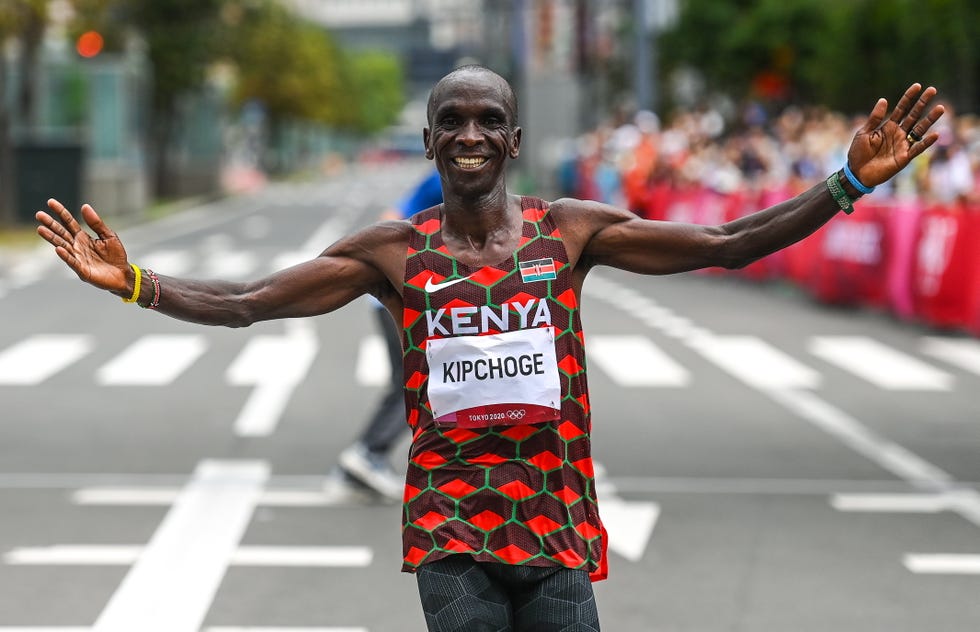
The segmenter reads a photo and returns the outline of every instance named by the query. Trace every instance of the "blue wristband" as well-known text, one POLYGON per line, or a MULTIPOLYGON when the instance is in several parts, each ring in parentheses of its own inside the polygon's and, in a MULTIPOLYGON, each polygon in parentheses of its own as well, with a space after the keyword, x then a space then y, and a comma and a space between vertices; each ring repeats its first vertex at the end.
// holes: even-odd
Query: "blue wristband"
POLYGON ((853 187, 863 194, 871 194, 875 189, 875 187, 868 187, 861 183, 853 173, 850 168, 848 163, 846 161, 843 168, 846 177, 853 187))

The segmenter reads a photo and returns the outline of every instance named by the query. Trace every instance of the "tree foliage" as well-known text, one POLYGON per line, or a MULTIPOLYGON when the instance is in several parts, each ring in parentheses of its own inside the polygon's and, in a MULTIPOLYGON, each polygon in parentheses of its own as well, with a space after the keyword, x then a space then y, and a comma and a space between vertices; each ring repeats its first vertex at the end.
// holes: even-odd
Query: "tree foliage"
POLYGON ((273 121, 300 120, 360 132, 375 131, 391 123, 402 107, 402 72, 398 60, 387 53, 350 53, 342 49, 328 32, 321 27, 301 20, 275 3, 263 2, 246 6, 240 24, 228 31, 229 53, 236 66, 238 78, 234 92, 234 101, 240 105, 250 101, 261 102, 273 121))
POLYGON ((683 0, 680 22, 659 38, 665 74, 681 66, 699 69, 711 89, 739 98, 767 96, 776 100, 818 102, 846 111, 863 111, 881 95, 900 92, 914 80, 936 85, 948 99, 963 109, 977 109, 980 104, 980 49, 975 44, 980 38, 980 4, 972 0, 748 0, 683 0), (759 95, 759 88, 778 87, 773 82, 784 81, 781 93, 759 95))

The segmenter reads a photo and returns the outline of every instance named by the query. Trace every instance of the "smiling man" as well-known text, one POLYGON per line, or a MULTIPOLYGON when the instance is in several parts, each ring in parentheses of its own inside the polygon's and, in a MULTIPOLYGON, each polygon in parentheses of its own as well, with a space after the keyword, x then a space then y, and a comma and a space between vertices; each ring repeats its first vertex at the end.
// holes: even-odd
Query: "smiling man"
POLYGON ((416 574, 426 621, 431 631, 589 631, 600 629, 591 581, 606 577, 606 543, 596 498, 590 447, 591 422, 579 304, 583 282, 592 267, 604 265, 644 274, 670 274, 712 266, 737 268, 808 236, 874 186, 888 180, 937 140, 930 128, 943 114, 942 106, 928 107, 936 90, 912 84, 886 119, 889 104, 881 98, 852 141, 843 169, 797 197, 721 226, 702 226, 644 220, 627 211, 599 203, 569 199, 552 202, 507 193, 506 164, 519 155, 522 134, 514 92, 504 78, 481 66, 458 68, 438 82, 431 93, 424 139, 427 155, 440 172, 444 202, 404 220, 378 223, 334 243, 315 259, 252 282, 199 281, 161 276, 130 263, 119 239, 87 204, 80 213, 96 235, 92 238, 59 202, 49 201, 50 213, 38 212, 39 233, 82 280, 137 304, 189 322, 238 327, 269 319, 312 316, 333 311, 368 293, 382 302, 402 329, 406 409, 413 435, 403 502, 403 569, 416 574))

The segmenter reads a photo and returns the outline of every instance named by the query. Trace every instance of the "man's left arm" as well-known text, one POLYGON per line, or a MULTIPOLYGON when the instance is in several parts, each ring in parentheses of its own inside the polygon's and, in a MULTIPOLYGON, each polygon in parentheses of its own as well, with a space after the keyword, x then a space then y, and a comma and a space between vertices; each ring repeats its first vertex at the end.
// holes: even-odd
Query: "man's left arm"
POLYGON ((846 165, 838 172, 798 196, 766 209, 719 226, 707 226, 643 220, 630 213, 602 205, 585 203, 571 215, 575 226, 591 227, 593 231, 583 239, 582 258, 592 264, 608 265, 644 274, 667 274, 714 266, 739 268, 808 236, 842 210, 850 212, 852 201, 894 176, 937 140, 939 134, 928 131, 943 114, 943 106, 927 107, 937 92, 931 87, 923 90, 919 84, 912 84, 886 120, 888 101, 879 99, 864 126, 855 134, 848 151, 846 165))

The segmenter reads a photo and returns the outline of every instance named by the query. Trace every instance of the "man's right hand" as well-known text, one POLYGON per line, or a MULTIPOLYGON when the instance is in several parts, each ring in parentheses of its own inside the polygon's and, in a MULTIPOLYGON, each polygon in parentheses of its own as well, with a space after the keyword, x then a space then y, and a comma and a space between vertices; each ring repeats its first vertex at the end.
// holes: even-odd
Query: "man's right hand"
POLYGON ((125 249, 114 231, 108 228, 91 206, 86 204, 81 207, 81 215, 86 224, 94 231, 96 238, 91 237, 60 202, 51 198, 47 203, 51 213, 40 211, 34 216, 38 222, 37 233, 54 247, 57 254, 83 281, 127 298, 132 294, 135 280, 133 271, 129 264, 125 249))

